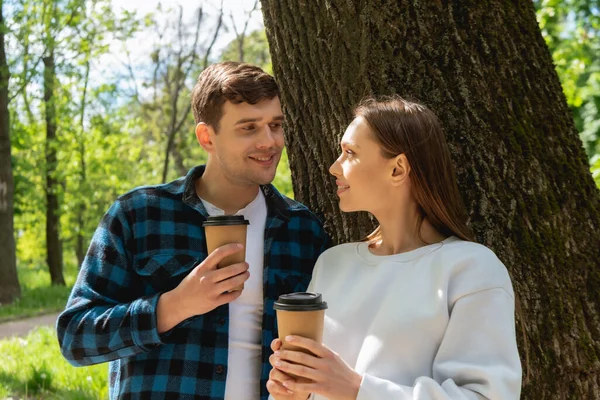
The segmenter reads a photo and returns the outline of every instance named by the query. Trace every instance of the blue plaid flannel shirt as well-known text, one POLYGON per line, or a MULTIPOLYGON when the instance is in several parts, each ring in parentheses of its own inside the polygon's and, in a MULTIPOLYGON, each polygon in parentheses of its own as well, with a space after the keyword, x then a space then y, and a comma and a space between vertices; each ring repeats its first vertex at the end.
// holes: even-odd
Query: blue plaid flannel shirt
MULTIPOLYGON (((204 165, 191 169, 187 176, 167 184, 138 188, 118 198, 105 215, 95 233, 66 307, 57 320, 57 331, 62 354, 72 365, 81 366, 109 362, 109 393, 111 399, 189 399, 216 400, 224 397, 228 357, 229 306, 224 305, 206 314, 187 319, 169 331, 159 335, 157 330, 156 307, 160 294, 173 288, 198 264, 206 258, 207 252, 202 222, 207 218, 207 213, 195 192, 194 182, 204 171, 204 165)), ((266 382, 271 368, 267 358, 271 355, 270 344, 277 332, 273 303, 280 294, 306 290, 317 258, 331 243, 318 218, 303 205, 283 196, 271 185, 260 186, 265 196, 268 210, 265 232, 264 265, 264 313, 262 323, 262 372, 260 384, 261 400, 267 400, 266 382)))

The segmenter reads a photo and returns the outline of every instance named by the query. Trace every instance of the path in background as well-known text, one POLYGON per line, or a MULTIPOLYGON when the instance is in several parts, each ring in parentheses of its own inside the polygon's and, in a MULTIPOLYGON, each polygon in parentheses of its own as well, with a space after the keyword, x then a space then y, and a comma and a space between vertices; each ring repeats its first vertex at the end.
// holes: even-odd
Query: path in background
POLYGON ((55 326, 56 321, 59 313, 50 314, 24 319, 0 323, 0 340, 14 336, 24 336, 32 330, 40 326, 55 326))

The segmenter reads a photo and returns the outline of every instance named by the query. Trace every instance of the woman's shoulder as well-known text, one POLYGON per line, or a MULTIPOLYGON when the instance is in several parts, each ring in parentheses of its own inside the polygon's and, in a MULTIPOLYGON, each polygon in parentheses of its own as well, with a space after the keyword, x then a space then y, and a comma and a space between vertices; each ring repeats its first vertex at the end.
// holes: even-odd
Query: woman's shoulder
POLYGON ((358 246, 361 242, 351 242, 347 243, 340 244, 333 246, 322 253, 320 257, 325 259, 336 258, 336 259, 342 257, 347 258, 347 257, 355 255, 358 246))
POLYGON ((444 247, 447 253, 460 258, 478 259, 491 261, 494 260, 500 261, 494 251, 482 244, 475 242, 463 240, 456 237, 450 237, 444 241, 444 247))
POLYGON ((454 287, 457 293, 461 293, 466 294, 483 290, 500 288, 506 290, 512 297, 514 294, 509 273, 506 267, 493 250, 481 244, 454 238, 445 244, 443 250, 439 255, 441 256, 440 261, 450 269, 450 285, 454 287))

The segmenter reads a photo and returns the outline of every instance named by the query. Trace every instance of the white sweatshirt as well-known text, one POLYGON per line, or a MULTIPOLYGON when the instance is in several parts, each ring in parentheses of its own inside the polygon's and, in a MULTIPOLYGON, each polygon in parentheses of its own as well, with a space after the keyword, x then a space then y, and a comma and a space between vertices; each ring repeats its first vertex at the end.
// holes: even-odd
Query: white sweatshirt
POLYGON ((514 294, 507 270, 493 252, 484 246, 452 237, 441 242, 404 253, 388 256, 373 256, 365 242, 339 245, 322 254, 316 264, 309 291, 322 293, 329 306, 325 316, 324 343, 338 354, 363 377, 357 400, 493 399, 502 400, 519 399, 521 383, 521 368, 516 341, 514 314, 514 294))

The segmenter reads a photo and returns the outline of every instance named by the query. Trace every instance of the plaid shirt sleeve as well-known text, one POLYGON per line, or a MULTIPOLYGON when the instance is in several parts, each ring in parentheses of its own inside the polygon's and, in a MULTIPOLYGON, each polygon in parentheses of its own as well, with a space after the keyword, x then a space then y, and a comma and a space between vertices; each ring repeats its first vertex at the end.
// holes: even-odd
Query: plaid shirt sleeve
POLYGON ((62 354, 72 365, 81 366, 106 362, 148 351, 161 343, 156 321, 156 307, 160 293, 136 299, 127 298, 131 291, 133 275, 131 271, 131 257, 127 249, 127 243, 131 240, 132 232, 121 201, 117 200, 106 213, 93 237, 76 283, 73 289, 65 310, 59 317, 57 323, 57 332, 62 354))

